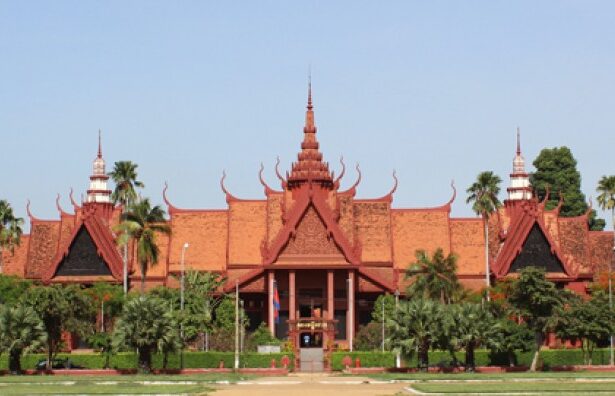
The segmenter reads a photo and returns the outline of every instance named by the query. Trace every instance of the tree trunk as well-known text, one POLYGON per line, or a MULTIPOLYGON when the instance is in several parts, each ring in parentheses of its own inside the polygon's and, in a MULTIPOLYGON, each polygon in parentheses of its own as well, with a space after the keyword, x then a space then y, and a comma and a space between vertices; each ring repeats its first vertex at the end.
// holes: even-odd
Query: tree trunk
POLYGON ((53 344, 54 344, 52 338, 51 340, 51 336, 48 340, 47 362, 46 367, 47 370, 51 370, 52 368, 52 364, 51 364, 53 357, 53 353, 54 349, 53 344))
POLYGON ((429 364, 429 360, 428 355, 429 346, 422 343, 419 347, 418 353, 419 365, 419 369, 422 371, 428 371, 429 364))
POLYGON ((163 358, 162 367, 163 369, 167 369, 168 363, 168 352, 164 352, 163 354, 163 358))
MULTIPOLYGON (((3 253, 2 247, 0 244, 0 274, 4 273, 3 272, 3 258, 2 251, 3 253)), ((1 227, 0 230, 1 232, 1 227)))
POLYGON ((542 342, 543 340, 542 333, 535 333, 535 353, 531 364, 530 369, 531 372, 535 372, 537 368, 538 361, 540 352, 542 347, 542 342))
POLYGON ((470 342, 466 348, 465 366, 466 372, 474 372, 475 370, 474 348, 474 347, 470 342))
POLYGON ((151 351, 151 347, 142 347, 138 349, 138 362, 139 372, 147 374, 151 373, 151 365, 152 367, 151 358, 152 360, 151 351))
POLYGON ((21 374, 21 366, 20 362, 21 354, 22 351, 19 349, 11 349, 9 355, 9 369, 12 375, 13 374, 21 374))
POLYGON ((515 356, 514 351, 510 350, 508 350, 507 353, 510 367, 514 367, 515 365, 515 356))
POLYGON ((140 285, 141 291, 140 289, 141 294, 144 294, 145 292, 145 286, 146 270, 147 272, 146 265, 141 264, 141 287, 140 285))
POLYGON ((485 273, 486 287, 486 297, 487 301, 490 301, 489 289, 490 287, 490 281, 489 258, 489 235, 488 222, 488 218, 485 214, 484 219, 484 224, 485 246, 485 267, 486 275, 485 273))

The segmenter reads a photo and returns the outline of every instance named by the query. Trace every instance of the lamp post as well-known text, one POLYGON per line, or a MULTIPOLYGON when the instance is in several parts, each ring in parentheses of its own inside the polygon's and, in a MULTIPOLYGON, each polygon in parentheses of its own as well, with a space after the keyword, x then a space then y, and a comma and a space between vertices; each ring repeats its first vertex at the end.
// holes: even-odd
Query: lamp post
POLYGON ((183 318, 184 305, 185 277, 185 253, 189 245, 186 241, 182 247, 181 258, 181 268, 180 291, 180 308, 182 316, 180 323, 180 334, 182 345, 180 356, 180 367, 182 370, 184 366, 183 351, 184 333, 183 324, 184 316, 183 318))
POLYGON ((349 351, 352 352, 353 350, 353 343, 354 321, 354 300, 353 279, 349 277, 347 280, 348 292, 348 314, 349 318, 348 323, 349 330, 348 334, 349 342, 349 351))
POLYGON ((385 350, 385 299, 383 294, 382 303, 382 324, 381 328, 382 334, 382 351, 384 354, 385 350))
POLYGON ((239 293, 238 280, 236 280, 235 291, 236 291, 235 302, 235 346, 234 363, 234 367, 236 370, 239 369, 239 293))
MULTIPOLYGON (((609 263, 608 279, 609 297, 609 307, 612 313, 613 308, 613 304, 612 281, 612 273, 613 261, 615 261, 615 232, 614 234, 614 238, 613 255, 611 263, 609 263)), ((611 331, 610 338, 610 364, 611 366, 615 365, 614 346, 614 337, 611 331)))
MULTIPOLYGON (((394 293, 395 297, 395 312, 396 318, 398 314, 397 313, 399 302, 400 293, 399 289, 396 289, 394 293)), ((396 354, 396 368, 400 368, 401 366, 401 359, 399 351, 396 354)))

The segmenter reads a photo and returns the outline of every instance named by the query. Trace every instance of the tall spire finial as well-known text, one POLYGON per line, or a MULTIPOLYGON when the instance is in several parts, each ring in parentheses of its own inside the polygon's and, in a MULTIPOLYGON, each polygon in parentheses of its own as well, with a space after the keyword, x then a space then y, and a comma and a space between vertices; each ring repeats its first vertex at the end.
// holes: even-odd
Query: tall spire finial
POLYGON ((102 158, 102 153, 101 136, 101 129, 99 129, 98 134, 98 152, 97 156, 98 158, 102 158))
POLYGON ((307 108, 310 112, 313 108, 312 101, 312 95, 311 76, 311 66, 308 73, 308 101, 307 108))
POLYGON ((517 127, 517 155, 519 155, 521 154, 520 137, 520 129, 521 128, 517 127))

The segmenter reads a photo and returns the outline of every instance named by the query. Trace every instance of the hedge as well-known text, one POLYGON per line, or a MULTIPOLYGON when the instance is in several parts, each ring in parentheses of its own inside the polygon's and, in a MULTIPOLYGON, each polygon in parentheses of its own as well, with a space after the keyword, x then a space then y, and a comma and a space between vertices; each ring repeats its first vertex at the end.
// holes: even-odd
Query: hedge
MULTIPOLYGON (((234 367, 234 352, 184 352, 184 368, 218 368, 222 360, 224 367, 230 368, 234 367)), ((276 360, 276 367, 282 367, 281 360, 283 356, 288 356, 292 368, 294 360, 292 353, 273 353, 269 354, 245 353, 240 355, 240 367, 257 368, 265 368, 270 367, 272 358, 276 360)), ((59 353, 56 358, 63 359, 68 358, 76 365, 91 369, 102 369, 104 365, 104 356, 95 353, 81 354, 59 353)), ((137 367, 137 358, 135 353, 129 352, 121 352, 111 356, 109 367, 119 369, 131 369, 137 367)), ((46 358, 46 354, 29 354, 22 356, 21 363, 23 369, 33 369, 38 361, 46 358)), ((180 367, 180 354, 169 354, 167 368, 176 369, 180 367)), ((162 368, 163 355, 157 354, 152 358, 153 368, 162 368)), ((0 369, 8 369, 8 361, 5 353, 0 358, 0 369)))
MULTIPOLYGON (((395 354, 391 352, 359 352, 333 352, 332 357, 332 366, 334 370, 342 370, 345 366, 341 363, 345 356, 351 356, 354 368, 356 357, 360 359, 362 367, 395 367, 395 354)), ((541 351, 540 358, 543 363, 543 367, 546 371, 555 366, 584 365, 582 349, 546 349, 541 351)), ((509 362, 507 353, 493 353, 488 350, 475 350, 475 365, 480 366, 508 366, 509 362)), ((429 366, 450 366, 453 360, 447 351, 429 351, 429 366)), ((609 361, 609 348, 598 348, 593 351, 592 361, 593 365, 607 365, 609 361)), ((515 365, 530 366, 533 356, 533 352, 526 352, 518 351, 515 355, 515 365)), ((412 359, 404 361, 407 367, 417 367, 417 359, 415 355, 412 359)), ((462 365, 465 360, 465 353, 461 351, 454 353, 458 361, 462 365)))
POLYGON ((346 367, 342 364, 344 357, 349 356, 352 358, 352 364, 353 368, 357 358, 359 358, 361 363, 361 367, 381 367, 390 368, 395 367, 395 354, 391 352, 368 352, 356 351, 352 352, 332 352, 332 370, 342 370, 346 367))

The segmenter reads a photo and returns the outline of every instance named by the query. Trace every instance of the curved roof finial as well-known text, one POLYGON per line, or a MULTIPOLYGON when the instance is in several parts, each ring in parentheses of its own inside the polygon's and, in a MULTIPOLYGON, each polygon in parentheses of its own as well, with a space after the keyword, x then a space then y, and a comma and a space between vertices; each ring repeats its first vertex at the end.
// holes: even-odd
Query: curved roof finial
POLYGON ((169 211, 170 212, 171 212, 177 209, 169 200, 167 196, 168 184, 166 180, 164 183, 164 187, 162 192, 163 200, 168 207, 169 211))
POLYGON ((340 156, 340 163, 342 167, 342 169, 339 176, 335 179, 334 183, 338 185, 341 180, 345 174, 346 167, 343 158, 343 156, 340 156))
POLYGON ((77 204, 78 203, 74 200, 73 193, 73 188, 71 187, 69 195, 70 200, 72 205, 73 205, 75 212, 79 209, 81 208, 81 206, 77 204))
POLYGON ((56 207, 61 217, 63 215, 68 215, 70 216, 71 214, 63 210, 63 209, 60 204, 60 199, 61 197, 59 193, 57 193, 56 202, 56 207))
POLYGON ((281 174, 279 170, 280 159, 277 155, 275 169, 276 175, 280 181, 283 189, 286 189, 287 184, 286 180, 281 174))
POLYGON ((229 192, 226 188, 224 182, 226 178, 226 174, 225 170, 223 170, 221 179, 220 180, 220 185, 223 192, 225 193, 226 197, 227 203, 232 200, 239 200, 229 192))
POLYGON ((260 166, 259 175, 259 180, 261 184, 265 189, 265 194, 279 192, 273 189, 269 186, 268 185, 264 179, 263 175, 264 167, 263 163, 261 162, 260 166))
POLYGON ((29 199, 27 199, 26 210, 27 214, 30 219, 31 222, 36 221, 41 221, 41 219, 33 215, 30 209, 30 206, 31 204, 29 199))
POLYGON ((453 191, 452 197, 449 200, 447 204, 448 206, 452 205, 452 204, 456 198, 457 192, 455 185, 454 179, 452 179, 450 185, 453 191))
POLYGON ((394 184, 392 188, 388 194, 390 196, 392 196, 395 191, 397 190, 398 184, 398 179, 396 175, 396 170, 393 170, 392 176, 394 180, 394 184))
POLYGON ((550 186, 548 183, 545 188, 545 195, 543 199, 540 203, 542 206, 545 206, 550 197, 550 186))
POLYGON ((362 174, 359 165, 359 163, 357 163, 355 167, 356 170, 358 175, 357 178, 357 179, 353 185, 348 189, 342 192, 342 193, 346 193, 351 192, 354 194, 356 192, 356 188, 360 183, 362 178, 362 174))

